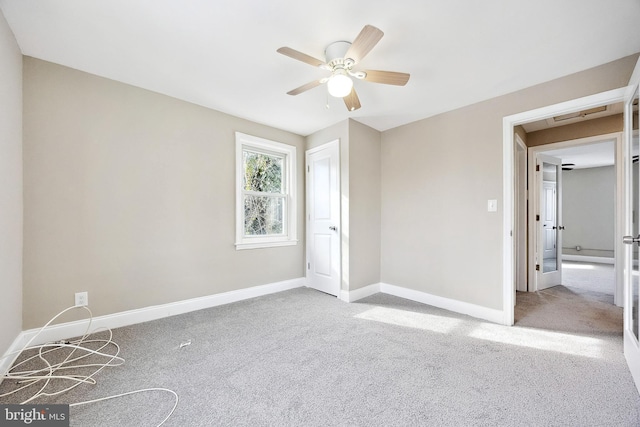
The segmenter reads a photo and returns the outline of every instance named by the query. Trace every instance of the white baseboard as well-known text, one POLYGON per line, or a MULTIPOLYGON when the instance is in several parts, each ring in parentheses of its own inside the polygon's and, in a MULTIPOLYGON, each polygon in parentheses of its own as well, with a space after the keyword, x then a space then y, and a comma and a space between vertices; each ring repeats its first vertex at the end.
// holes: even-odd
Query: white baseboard
POLYGON ((492 309, 477 305, 461 301, 438 296, 419 291, 383 283, 380 283, 380 290, 381 292, 429 305, 466 315, 500 324, 504 323, 504 314, 502 310, 492 309))
MULTIPOLYGON (((202 297, 101 316, 94 317, 91 326, 92 330, 100 328, 116 328, 159 319, 189 312, 213 307, 305 286, 305 278, 299 278, 290 280, 202 297)), ((380 292, 440 308, 501 324, 504 320, 502 311, 488 308, 460 301, 433 295, 423 292, 384 283, 377 283, 351 291, 341 291, 339 298, 346 302, 353 302, 380 292)), ((4 358, 0 360, 0 373, 4 374, 12 364, 17 354, 12 357, 6 357, 13 353, 20 351, 29 340, 36 337, 30 344, 34 345, 79 336, 85 333, 88 323, 88 319, 52 325, 38 335, 40 328, 28 330, 20 333, 6 353, 4 358)))
POLYGON ((0 384, 2 383, 4 375, 6 374, 13 363, 18 356, 20 351, 24 345, 27 341, 24 337, 24 332, 18 333, 18 335, 0 360, 0 384))
MULTIPOLYGON (((101 316, 94 317, 91 323, 91 330, 102 328, 116 328, 159 319, 171 316, 208 308, 301 287, 305 286, 305 278, 289 280, 196 298, 101 316)), ((83 320, 52 325, 47 328, 39 334, 41 328, 31 329, 20 333, 6 353, 4 358, 0 362, 0 373, 5 373, 11 365, 15 357, 8 356, 12 353, 21 350, 32 338, 36 337, 29 345, 37 345, 49 342, 80 336, 85 333, 89 320, 83 320)))
POLYGON ((346 302, 353 302, 375 294, 380 292, 380 283, 370 285, 351 291, 341 290, 340 295, 340 299, 346 302))
POLYGON ((615 258, 606 257, 586 256, 580 255, 576 255, 562 254, 562 260, 565 261, 586 262, 593 263, 611 264, 615 264, 615 258))
POLYGON ((454 312, 467 315, 500 324, 504 324, 504 314, 502 310, 491 309, 481 306, 452 299, 437 296, 427 293, 384 283, 378 283, 351 291, 346 291, 342 290, 340 294, 340 299, 346 302, 353 302, 377 293, 383 293, 448 310, 454 312))

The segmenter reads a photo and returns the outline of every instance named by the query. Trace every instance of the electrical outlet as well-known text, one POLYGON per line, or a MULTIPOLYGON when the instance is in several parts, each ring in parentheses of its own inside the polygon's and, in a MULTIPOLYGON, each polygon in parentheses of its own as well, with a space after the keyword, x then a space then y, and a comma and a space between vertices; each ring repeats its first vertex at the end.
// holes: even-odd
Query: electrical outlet
POLYGON ((84 291, 86 292, 81 292, 75 293, 75 306, 87 306, 88 304, 88 292, 84 291))

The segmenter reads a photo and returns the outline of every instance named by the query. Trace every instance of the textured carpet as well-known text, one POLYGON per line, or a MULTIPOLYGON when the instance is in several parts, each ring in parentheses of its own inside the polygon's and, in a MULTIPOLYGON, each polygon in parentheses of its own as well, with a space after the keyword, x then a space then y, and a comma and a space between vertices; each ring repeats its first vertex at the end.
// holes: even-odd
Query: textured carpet
MULTIPOLYGON (((82 386, 51 402, 69 403, 147 387, 170 387, 181 397, 176 412, 165 425, 178 426, 612 426, 640 426, 640 400, 622 354, 622 318, 620 308, 586 299, 561 287, 536 294, 517 294, 516 327, 504 327, 387 295, 378 294, 350 305, 313 290, 303 288, 115 330, 114 339, 121 345, 126 364, 100 372, 97 386, 82 386), (191 344, 180 349, 180 343, 191 340, 191 344)), ((73 426, 149 426, 157 424, 172 407, 170 396, 151 393, 71 409, 73 426)))
POLYGON ((614 265, 610 264, 591 263, 568 261, 563 261, 562 266, 562 284, 576 293, 582 294, 585 298, 594 299, 611 304, 614 303, 615 273, 614 265))

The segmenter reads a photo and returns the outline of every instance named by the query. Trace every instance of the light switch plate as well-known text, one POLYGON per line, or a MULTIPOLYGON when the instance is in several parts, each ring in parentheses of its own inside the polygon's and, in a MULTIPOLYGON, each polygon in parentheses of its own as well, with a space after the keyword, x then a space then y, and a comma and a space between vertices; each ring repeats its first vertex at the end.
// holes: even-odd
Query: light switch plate
POLYGON ((487 208, 488 212, 497 212, 497 200, 493 199, 492 200, 488 200, 488 203, 487 208))

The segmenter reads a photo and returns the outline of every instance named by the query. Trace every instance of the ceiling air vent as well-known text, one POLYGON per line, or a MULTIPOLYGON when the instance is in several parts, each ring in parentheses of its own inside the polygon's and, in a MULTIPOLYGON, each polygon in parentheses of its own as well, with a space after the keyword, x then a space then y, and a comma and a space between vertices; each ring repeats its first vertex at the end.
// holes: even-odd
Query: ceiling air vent
POLYGON ((585 118, 590 115, 605 112, 607 111, 607 106, 602 106, 576 112, 570 113, 553 117, 554 122, 559 122, 572 119, 581 118, 585 118))

